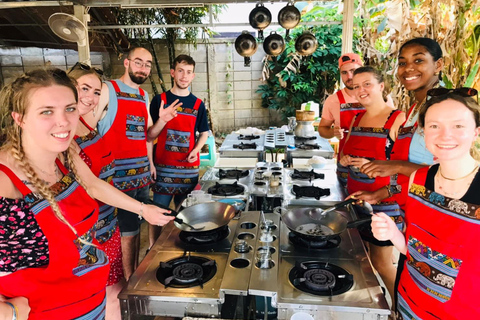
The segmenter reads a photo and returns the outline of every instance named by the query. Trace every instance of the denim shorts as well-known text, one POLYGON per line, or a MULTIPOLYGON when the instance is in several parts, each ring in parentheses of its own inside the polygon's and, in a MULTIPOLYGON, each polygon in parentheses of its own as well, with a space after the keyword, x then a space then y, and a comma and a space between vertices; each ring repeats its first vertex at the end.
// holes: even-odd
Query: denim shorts
MULTIPOLYGON (((118 208, 117 217, 121 236, 134 236, 140 233, 140 224, 145 220, 139 219, 139 215, 122 209, 118 208)), ((150 201, 149 191, 149 186, 145 186, 138 189, 130 190, 123 193, 141 202, 146 203, 150 201)))

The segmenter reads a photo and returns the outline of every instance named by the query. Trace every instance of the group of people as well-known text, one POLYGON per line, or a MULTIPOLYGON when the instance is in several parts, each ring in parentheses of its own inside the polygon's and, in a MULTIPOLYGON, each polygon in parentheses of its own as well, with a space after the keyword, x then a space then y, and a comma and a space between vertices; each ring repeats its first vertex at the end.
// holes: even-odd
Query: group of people
POLYGON ((188 90, 194 78, 195 61, 187 54, 176 57, 171 70, 174 84, 171 90, 153 98, 150 106, 148 94, 140 88, 150 75, 153 57, 147 49, 139 47, 131 49, 123 62, 126 71, 119 79, 102 82, 103 71, 79 62, 66 72, 58 69, 41 69, 28 72, 3 88, 0 94, 1 111, 0 182, 0 319, 120 319, 118 294, 133 273, 138 263, 140 225, 145 219, 149 224, 149 241, 152 246, 159 234, 159 228, 174 219, 168 209, 173 196, 178 207, 198 182, 199 152, 208 137, 208 125, 205 105, 188 90), (159 205, 150 205, 150 186, 153 182, 153 202, 159 205))
POLYGON ((359 56, 353 53, 342 55, 339 60, 340 75, 345 88, 328 98, 325 103, 319 128, 320 135, 326 138, 336 137, 340 140, 337 173, 349 196, 370 203, 373 209, 372 223, 358 228, 366 245, 373 265, 381 277, 394 302, 394 309, 399 319, 480 319, 480 309, 475 301, 480 263, 475 247, 480 233, 480 199, 478 195, 480 184, 479 164, 480 158, 476 144, 480 131, 480 109, 476 90, 471 88, 448 89, 440 87, 441 73, 444 63, 441 47, 435 40, 427 38, 414 38, 404 43, 399 50, 397 80, 414 95, 415 102, 405 113, 396 109, 389 99, 382 73, 374 68, 364 66, 359 56), (397 270, 392 257, 393 246, 400 252, 397 270))

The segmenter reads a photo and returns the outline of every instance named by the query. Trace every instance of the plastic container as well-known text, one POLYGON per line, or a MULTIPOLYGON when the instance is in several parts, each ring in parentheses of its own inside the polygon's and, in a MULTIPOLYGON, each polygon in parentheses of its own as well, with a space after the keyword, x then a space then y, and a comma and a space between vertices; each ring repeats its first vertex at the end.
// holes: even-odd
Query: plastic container
POLYGON ((200 166, 215 166, 216 161, 217 159, 216 154, 216 150, 215 139, 212 133, 210 131, 209 136, 205 144, 208 145, 209 153, 207 154, 200 155, 200 166))

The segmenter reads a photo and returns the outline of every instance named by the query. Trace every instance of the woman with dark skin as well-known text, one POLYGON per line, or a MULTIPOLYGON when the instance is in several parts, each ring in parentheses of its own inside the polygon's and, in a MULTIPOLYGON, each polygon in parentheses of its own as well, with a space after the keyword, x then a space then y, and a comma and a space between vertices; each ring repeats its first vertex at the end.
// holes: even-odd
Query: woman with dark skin
POLYGON ((443 67, 442 51, 438 43, 434 40, 427 38, 414 38, 403 44, 399 51, 397 77, 403 86, 408 90, 414 92, 415 102, 407 112, 407 119, 399 131, 397 140, 394 144, 390 159, 386 161, 377 160, 366 163, 360 168, 361 172, 371 177, 386 177, 393 176, 390 188, 382 188, 375 191, 357 191, 351 195, 373 204, 393 195, 398 204, 403 208, 406 200, 406 190, 408 179, 412 172, 422 167, 433 163, 433 156, 426 148, 421 131, 417 129, 418 112, 425 101, 427 91, 438 85, 440 73, 443 67))

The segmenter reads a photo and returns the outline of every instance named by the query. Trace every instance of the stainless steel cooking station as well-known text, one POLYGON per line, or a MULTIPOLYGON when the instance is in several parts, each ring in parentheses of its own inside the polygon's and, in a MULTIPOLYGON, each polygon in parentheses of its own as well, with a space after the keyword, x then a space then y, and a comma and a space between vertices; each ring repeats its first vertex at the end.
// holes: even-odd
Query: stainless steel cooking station
MULTIPOLYGON (((122 312, 122 319, 130 319, 136 315, 179 317, 189 316, 204 317, 220 317, 222 305, 225 301, 225 294, 247 296, 249 282, 245 280, 250 278, 250 274, 255 262, 255 253, 252 249, 256 247, 257 234, 260 227, 259 212, 247 212, 229 222, 228 226, 229 234, 225 239, 209 244, 202 244, 202 238, 195 243, 185 243, 180 230, 171 223, 166 226, 161 235, 145 258, 130 279, 127 286, 119 295, 122 312), (159 272, 162 266, 176 259, 185 257, 189 261, 194 259, 214 260, 216 269, 213 276, 202 283, 195 283, 191 286, 183 285, 166 285, 160 281, 162 277, 159 272)), ((191 274, 182 268, 179 273, 191 274)))
POLYGON ((221 157, 228 158, 256 158, 260 161, 263 161, 265 157, 264 143, 265 139, 264 135, 243 135, 234 133, 230 133, 225 139, 221 146, 218 150, 221 157))
POLYGON ((286 150, 286 160, 291 167, 294 158, 310 158, 314 156, 321 156, 327 159, 333 158, 334 152, 333 148, 327 140, 319 136, 319 132, 314 132, 314 136, 305 138, 292 135, 287 135, 288 146, 286 150))
MULTIPOLYGON (((277 318, 283 320, 301 312, 303 320, 386 320, 390 312, 386 301, 357 230, 349 228, 325 241, 301 236, 296 228, 281 221, 279 214, 248 211, 239 214, 226 225, 214 230, 195 232, 181 231, 171 223, 165 227, 160 237, 132 276, 127 286, 119 295, 123 319, 130 319, 137 315, 177 317, 196 317, 250 319, 255 317, 250 310, 257 299, 271 299, 271 304, 277 311, 277 318), (235 315, 226 315, 225 310, 235 310, 235 315), (198 272, 200 277, 191 277, 198 272)), ((345 199, 336 179, 333 165, 318 170, 282 168, 280 163, 258 163, 256 168, 250 170, 233 168, 221 172, 216 167, 207 171, 200 183, 205 192, 220 184, 225 195, 213 195, 216 200, 230 198, 235 200, 253 197, 283 197, 285 210, 304 210, 306 214, 316 207, 325 207, 345 199), (307 187, 305 195, 299 195, 298 189, 292 192, 294 186, 307 187), (314 198, 318 191, 322 193, 319 199, 314 198)), ((357 218, 352 207, 337 211, 349 221, 357 218)))
MULTIPOLYGON (((369 319, 376 320, 387 319, 390 311, 377 279, 373 271, 360 237, 356 229, 348 229, 340 235, 340 240, 333 240, 332 249, 327 242, 325 249, 321 244, 318 249, 315 242, 306 246, 292 243, 293 239, 289 229, 282 223, 280 227, 280 236, 279 271, 277 277, 278 289, 271 302, 278 309, 278 319, 288 319, 297 312, 304 312, 310 314, 313 319, 333 319, 364 320, 369 319), (347 277, 353 278, 353 284, 346 292, 335 295, 320 296, 315 293, 307 293, 294 286, 289 276, 296 264, 303 263, 308 266, 308 262, 326 266, 327 268, 339 267, 347 272, 347 277), (340 241, 339 245, 335 247, 336 241, 340 241)), ((351 211, 339 210, 348 220, 352 220, 351 211)), ((343 275, 338 275, 337 283, 343 275)), ((305 208, 306 213, 309 208, 305 208)))

